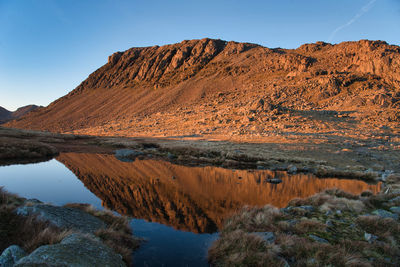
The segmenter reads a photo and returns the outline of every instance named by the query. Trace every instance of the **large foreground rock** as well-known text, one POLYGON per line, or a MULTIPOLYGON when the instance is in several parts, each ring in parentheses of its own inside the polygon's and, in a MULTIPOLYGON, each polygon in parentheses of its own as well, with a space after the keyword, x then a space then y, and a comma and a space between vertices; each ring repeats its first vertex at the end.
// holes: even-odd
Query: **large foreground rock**
POLYGON ((54 206, 46 204, 35 204, 31 206, 24 206, 17 209, 17 213, 24 216, 31 215, 37 215, 39 219, 43 220, 47 220, 54 225, 58 227, 63 228, 71 229, 79 231, 83 233, 93 233, 98 230, 106 227, 105 223, 101 220, 81 210, 74 208, 54 206))
POLYGON ((63 239, 61 243, 53 245, 48 245, 39 247, 29 255, 19 260, 15 266, 22 267, 45 266, 53 267, 96 266, 102 266, 107 267, 116 266, 126 266, 122 259, 122 257, 114 252, 108 247, 102 243, 97 238, 87 235, 77 234, 73 234, 63 239))
POLYGON ((12 245, 3 251, 3 252, 0 256, 0 267, 12 267, 18 260, 27 255, 25 251, 20 247, 16 245, 12 245))

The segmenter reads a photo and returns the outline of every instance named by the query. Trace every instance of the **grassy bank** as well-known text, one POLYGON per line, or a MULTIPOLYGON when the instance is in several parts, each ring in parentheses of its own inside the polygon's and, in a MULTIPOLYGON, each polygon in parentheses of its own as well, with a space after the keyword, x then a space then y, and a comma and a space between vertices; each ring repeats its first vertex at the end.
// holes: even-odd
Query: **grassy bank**
POLYGON ((369 192, 364 192, 358 196, 352 195, 336 189, 324 191, 307 199, 293 199, 285 209, 278 209, 271 206, 266 206, 262 208, 246 208, 236 215, 227 220, 219 238, 209 250, 209 261, 216 266, 363 266, 398 266, 400 262, 400 224, 399 220, 400 192, 396 187, 400 181, 400 177, 393 175, 388 178, 387 187, 381 193, 374 195, 369 192))
MULTIPOLYGON (((29 253, 33 251, 40 246, 59 243, 63 239, 74 232, 74 230, 58 228, 47 221, 40 220, 35 215, 23 216, 16 214, 16 209, 22 205, 31 205, 26 200, 8 192, 0 187, 0 254, 5 249, 11 245, 18 245, 29 253)), ((132 259, 132 252, 139 246, 140 240, 134 237, 127 218, 128 217, 118 216, 109 211, 99 211, 88 205, 78 204, 67 204, 66 207, 77 208, 82 210, 100 219, 106 224, 106 228, 98 230, 94 234, 117 253, 121 255, 126 263, 130 264, 132 259)))

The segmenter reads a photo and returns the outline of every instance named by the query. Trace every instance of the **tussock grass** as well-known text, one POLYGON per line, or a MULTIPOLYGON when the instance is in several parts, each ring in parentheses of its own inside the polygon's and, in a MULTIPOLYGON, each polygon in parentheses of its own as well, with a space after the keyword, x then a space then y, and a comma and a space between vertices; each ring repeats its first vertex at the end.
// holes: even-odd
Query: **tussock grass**
POLYGON ((20 246, 28 252, 30 252, 42 245, 59 243, 63 238, 72 233, 71 231, 62 230, 48 223, 37 219, 36 216, 20 216, 15 213, 15 208, 23 203, 23 199, 19 198, 15 195, 7 192, 2 188, 0 186, 0 251, 2 251, 11 245, 15 244, 20 246))
POLYGON ((241 229, 252 232, 263 231, 273 231, 277 229, 275 222, 286 217, 279 209, 269 205, 267 205, 262 208, 251 208, 247 207, 243 208, 241 212, 233 216, 228 220, 224 226, 224 231, 231 231, 241 229))
MULTIPOLYGON (((6 191, 0 186, 0 253, 9 246, 15 244, 21 246, 25 251, 30 252, 43 245, 60 243, 66 237, 75 232, 72 230, 64 230, 50 224, 49 222, 37 219, 35 215, 25 216, 20 216, 15 211, 16 208, 24 204, 24 199, 17 196, 6 191)), ((67 204, 66 207, 78 208, 100 219, 106 223, 107 228, 98 230, 95 235, 99 237, 102 241, 116 252, 120 254, 127 263, 131 264, 133 250, 139 246, 140 241, 134 237, 127 217, 118 216, 109 211, 102 211, 96 210, 93 206, 85 204, 67 204)))
POLYGON ((306 199, 296 199, 291 201, 288 208, 279 210, 270 206, 252 209, 246 208, 226 221, 220 237, 209 250, 209 261, 216 266, 282 266, 285 262, 292 266, 396 266, 400 264, 400 222, 394 219, 368 215, 367 214, 378 208, 391 206, 385 204, 388 200, 392 199, 400 194, 375 195, 365 194, 361 196, 352 195, 337 189, 322 192, 306 199), (251 232, 273 232, 276 240, 271 244, 251 232), (374 235, 372 239, 367 239, 370 234, 374 235))
POLYGON ((260 237, 246 233, 240 230, 236 230, 227 234, 223 234, 212 246, 209 250, 209 259, 212 264, 216 266, 284 266, 283 262, 279 263, 279 259, 273 251, 273 247, 268 247, 264 241, 260 237))

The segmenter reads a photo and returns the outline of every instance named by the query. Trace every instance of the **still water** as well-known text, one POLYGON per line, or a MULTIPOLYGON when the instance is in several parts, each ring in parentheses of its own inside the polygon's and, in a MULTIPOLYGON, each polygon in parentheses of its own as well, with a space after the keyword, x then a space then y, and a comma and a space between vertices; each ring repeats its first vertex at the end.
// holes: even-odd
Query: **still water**
POLYGON ((269 204, 284 208, 291 199, 307 197, 328 188, 336 187, 351 193, 358 194, 365 190, 370 190, 376 194, 379 190, 379 185, 370 185, 361 181, 341 179, 319 179, 311 175, 302 174, 290 175, 283 172, 244 170, 232 170, 215 167, 190 167, 177 165, 164 161, 148 159, 131 162, 121 162, 112 155, 76 153, 64 153, 56 159, 43 163, 0 167, 0 186, 4 186, 6 190, 27 198, 33 198, 59 205, 70 203, 88 203, 98 208, 106 208, 134 218, 131 222, 135 235, 148 239, 134 255, 134 266, 207 266, 206 255, 208 247, 217 237, 217 233, 223 224, 223 220, 244 206, 260 206, 269 204), (266 183, 265 178, 282 178, 282 183, 277 185, 266 183))

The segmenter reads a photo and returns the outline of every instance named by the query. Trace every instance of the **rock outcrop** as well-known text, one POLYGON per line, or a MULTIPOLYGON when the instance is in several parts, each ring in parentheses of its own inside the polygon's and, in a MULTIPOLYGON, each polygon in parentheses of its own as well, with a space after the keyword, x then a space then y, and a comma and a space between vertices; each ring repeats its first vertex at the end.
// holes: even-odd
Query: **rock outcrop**
POLYGON ((4 250, 0 256, 0 266, 3 267, 13 267, 17 261, 26 256, 27 254, 22 248, 16 245, 13 245, 4 250))
POLYGON ((78 234, 72 234, 64 239, 58 244, 42 246, 38 248, 29 255, 20 259, 14 266, 17 267, 45 266, 53 267, 66 266, 76 267, 85 266, 121 267, 126 266, 122 259, 122 257, 114 252, 107 246, 103 244, 100 240, 93 236, 78 234))
POLYGON ((91 215, 86 212, 79 209, 66 207, 62 207, 56 206, 40 203, 35 204, 27 205, 17 208, 17 213, 24 216, 33 215, 37 215, 39 220, 48 221, 52 224, 60 228, 65 229, 70 229, 78 231, 84 233, 93 233, 97 231, 106 227, 105 223, 99 219, 91 215))

